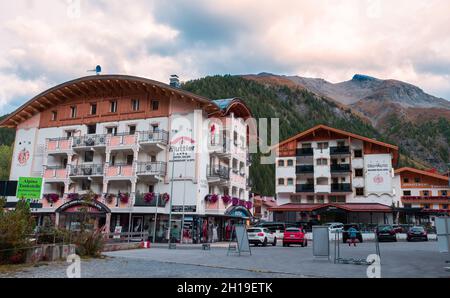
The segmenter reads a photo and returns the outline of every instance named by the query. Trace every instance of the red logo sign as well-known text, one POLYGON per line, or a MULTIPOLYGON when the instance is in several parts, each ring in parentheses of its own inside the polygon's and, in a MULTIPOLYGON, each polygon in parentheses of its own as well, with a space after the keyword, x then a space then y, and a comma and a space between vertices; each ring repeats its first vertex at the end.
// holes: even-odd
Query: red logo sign
POLYGON ((27 163, 30 157, 30 155, 29 151, 24 148, 19 154, 18 157, 18 161, 21 166, 25 166, 27 163))
POLYGON ((381 176, 379 175, 373 178, 373 182, 376 184, 382 184, 384 182, 384 178, 381 176))

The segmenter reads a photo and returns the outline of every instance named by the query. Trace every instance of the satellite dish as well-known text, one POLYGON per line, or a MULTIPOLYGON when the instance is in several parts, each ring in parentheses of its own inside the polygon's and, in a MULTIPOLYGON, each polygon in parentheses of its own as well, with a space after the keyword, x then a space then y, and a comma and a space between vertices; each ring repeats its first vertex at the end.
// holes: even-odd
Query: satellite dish
POLYGON ((99 76, 102 71, 102 67, 99 65, 98 64, 94 70, 88 70, 88 72, 96 72, 97 76, 98 74, 99 76))

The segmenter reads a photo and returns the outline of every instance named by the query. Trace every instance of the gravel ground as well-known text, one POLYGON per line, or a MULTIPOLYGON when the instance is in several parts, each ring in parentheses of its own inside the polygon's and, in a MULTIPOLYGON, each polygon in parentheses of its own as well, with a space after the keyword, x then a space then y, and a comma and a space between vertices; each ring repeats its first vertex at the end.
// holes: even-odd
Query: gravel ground
MULTIPOLYGON (((169 250, 165 248, 156 248, 145 250, 117 251, 105 253, 106 259, 84 260, 81 265, 82 277, 87 278, 109 278, 113 277, 120 278, 128 277, 147 278, 165 277, 174 278, 268 278, 291 277, 351 277, 362 278, 366 277, 367 266, 335 264, 327 260, 313 258, 311 245, 307 248, 295 247, 285 248, 279 247, 262 247, 252 248, 252 255, 245 254, 241 256, 233 255, 227 256, 227 250, 223 248, 214 248, 208 252, 198 249, 185 249, 169 250)), ((450 277, 450 273, 444 270, 446 260, 450 259, 449 255, 437 253, 437 242, 413 243, 400 242, 396 243, 380 243, 382 260, 381 273, 383 277, 450 277)), ((61 262, 45 266, 33 267, 5 274, 0 274, 0 278, 4 277, 55 278, 64 278, 67 267, 66 263, 61 262)), ((375 253, 375 245, 371 243, 364 243, 355 247, 341 246, 341 256, 347 258, 354 258, 365 259, 369 255, 375 253)), ((331 251, 332 255, 334 251, 333 245, 331 251)))

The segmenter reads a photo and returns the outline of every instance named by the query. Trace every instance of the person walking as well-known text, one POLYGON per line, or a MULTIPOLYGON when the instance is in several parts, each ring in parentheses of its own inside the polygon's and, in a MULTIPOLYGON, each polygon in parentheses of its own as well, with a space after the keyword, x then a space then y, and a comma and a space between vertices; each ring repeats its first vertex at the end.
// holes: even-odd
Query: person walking
POLYGON ((349 235, 349 239, 348 243, 350 247, 352 243, 356 248, 356 246, 357 230, 353 227, 352 227, 347 231, 349 235))

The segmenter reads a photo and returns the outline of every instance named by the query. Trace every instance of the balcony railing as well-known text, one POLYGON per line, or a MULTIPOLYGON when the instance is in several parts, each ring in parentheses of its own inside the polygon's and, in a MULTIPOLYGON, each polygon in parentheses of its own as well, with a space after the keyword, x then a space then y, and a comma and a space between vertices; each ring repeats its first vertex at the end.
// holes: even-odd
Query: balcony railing
POLYGON ((47 179, 65 179, 69 176, 67 176, 68 172, 66 167, 60 166, 46 166, 44 172, 44 178, 47 179))
POLYGON ((134 167, 133 165, 125 164, 116 164, 114 165, 109 165, 106 169, 106 176, 109 177, 130 177, 134 176, 133 172, 134 167))
POLYGON ((297 184, 296 187, 296 191, 297 193, 310 192, 314 192, 315 190, 314 185, 312 184, 297 184))
POLYGON ((351 169, 349 164, 340 164, 336 165, 331 165, 331 172, 334 173, 346 173, 351 172, 351 169))
POLYGON ((93 165, 85 165, 71 166, 70 169, 69 175, 73 177, 95 176, 103 176, 104 174, 104 164, 97 164, 93 165))
POLYGON ((163 208, 166 206, 166 203, 160 194, 155 194, 155 195, 154 199, 150 202, 147 202, 145 199, 145 194, 143 194, 137 193, 135 199, 135 207, 156 207, 156 206, 158 202, 158 207, 163 208))
POLYGON ((163 162, 140 162, 142 163, 138 163, 137 170, 137 174, 140 175, 150 175, 161 176, 165 176, 167 172, 167 163, 163 162))
POLYGON ((157 130, 159 131, 153 131, 139 132, 139 142, 142 143, 162 143, 167 145, 169 140, 169 134, 167 131, 161 130, 157 130))
POLYGON ((301 166, 297 166, 296 169, 296 174, 303 174, 314 173, 314 166, 312 165, 303 165, 301 166))
POLYGON ((107 136, 105 135, 84 135, 86 136, 74 137, 73 140, 73 148, 94 147, 101 147, 106 146, 107 136))
POLYGON ((57 152, 66 150, 70 150, 71 148, 72 143, 71 142, 71 138, 69 138, 65 137, 67 138, 52 138, 47 140, 47 151, 49 152, 53 152, 57 151, 57 152))
POLYGON ((415 202, 425 201, 438 202, 450 203, 450 196, 403 196, 401 197, 402 201, 415 202))
POLYGON ((350 153, 350 147, 346 146, 339 146, 337 147, 330 147, 330 155, 349 155, 350 153))
POLYGON ((122 134, 118 134, 112 135, 109 139, 109 141, 108 146, 112 147, 116 147, 131 146, 135 144, 136 144, 136 134, 124 133, 120 133, 122 134))
POLYGON ((312 156, 314 155, 314 151, 313 148, 300 148, 296 150, 296 156, 300 157, 305 156, 312 156))
POLYGON ((232 170, 227 167, 217 166, 214 167, 208 166, 207 170, 207 174, 208 178, 219 178, 227 180, 231 179, 230 178, 230 171, 232 170))
POLYGON ((352 188, 351 184, 332 184, 331 187, 331 192, 352 192, 352 188))

